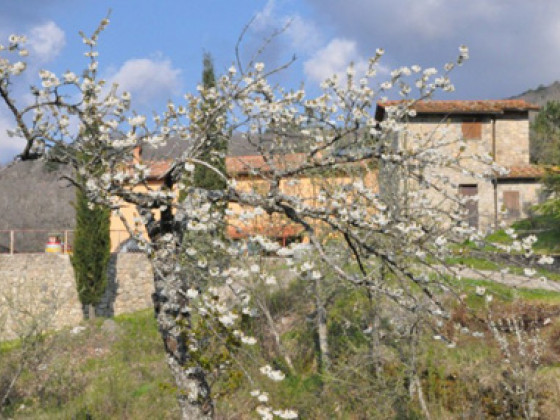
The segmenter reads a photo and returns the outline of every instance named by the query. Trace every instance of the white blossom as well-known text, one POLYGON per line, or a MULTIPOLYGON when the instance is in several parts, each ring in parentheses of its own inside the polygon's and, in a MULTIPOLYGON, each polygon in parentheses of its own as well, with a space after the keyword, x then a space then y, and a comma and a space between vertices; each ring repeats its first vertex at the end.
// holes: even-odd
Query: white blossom
POLYGON ((230 312, 226 314, 219 316, 218 320, 226 327, 230 327, 234 325, 235 321, 238 317, 237 315, 230 312))
POLYGON ((257 343, 257 342, 256 338, 252 337, 243 336, 241 339, 241 341, 245 344, 249 345, 253 345, 257 343))
POLYGON ((298 417, 298 413, 294 410, 286 409, 288 410, 275 410, 274 409, 273 414, 283 419, 297 419, 298 417))
POLYGON ((196 289, 190 288, 189 288, 186 293, 187 295, 190 299, 194 299, 198 297, 199 293, 196 289))
POLYGON ((274 381, 281 381, 285 378, 285 374, 282 372, 278 370, 274 370, 270 365, 266 365, 260 368, 260 372, 268 377, 274 381))
POLYGON ((542 256, 541 256, 537 262, 542 265, 549 265, 554 263, 554 258, 550 256, 544 255, 542 256))
POLYGON ((530 277, 534 276, 536 274, 536 270, 531 268, 525 268, 524 271, 524 275, 530 277))

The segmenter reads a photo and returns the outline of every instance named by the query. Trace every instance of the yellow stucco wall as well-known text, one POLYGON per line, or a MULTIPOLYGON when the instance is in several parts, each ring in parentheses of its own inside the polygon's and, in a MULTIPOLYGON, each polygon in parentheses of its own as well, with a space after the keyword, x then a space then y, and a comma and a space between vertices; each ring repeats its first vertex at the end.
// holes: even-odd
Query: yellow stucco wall
MULTIPOLYGON (((118 214, 112 212, 110 222, 111 252, 116 251, 120 245, 130 237, 125 225, 118 214)), ((128 225, 140 232, 147 238, 147 234, 143 225, 139 220, 139 215, 134 205, 123 203, 120 208, 120 212, 125 219, 128 225)), ((161 185, 161 181, 148 181, 148 187, 155 190, 159 189, 161 185)), ((147 187, 143 186, 135 186, 134 191, 143 192, 147 191, 147 187)))
MULTIPOLYGON (((346 184, 351 184, 359 179, 363 181, 365 186, 370 188, 374 191, 378 190, 376 169, 358 169, 346 169, 315 176, 294 178, 281 181, 280 187, 282 192, 288 195, 299 197, 305 205, 314 206, 320 190, 331 192, 335 189, 346 184)), ((265 214, 254 219, 248 224, 241 221, 239 217, 246 209, 235 203, 230 203, 228 209, 234 214, 228 217, 229 232, 233 232, 234 237, 258 233, 279 238, 283 236, 290 237, 297 236, 302 230, 300 226, 296 226, 284 217, 277 215, 270 216, 265 214), (237 236, 235 232, 241 233, 237 236)), ((268 181, 251 176, 241 175, 236 177, 238 189, 245 192, 252 191, 265 195, 269 187, 268 181)), ((120 244, 128 239, 129 235, 124 223, 117 214, 111 214, 111 251, 117 250, 120 244)), ((121 213, 129 225, 133 226, 146 236, 145 228, 139 221, 139 214, 134 206, 124 203, 121 207, 121 213)), ((159 181, 151 181, 148 186, 152 189, 159 189, 161 184, 159 181)), ((138 191, 147 191, 145 187, 139 186, 134 189, 138 191)))
MULTIPOLYGON (((317 205, 317 198, 321 190, 330 193, 344 185, 350 185, 357 180, 362 180, 365 186, 376 192, 378 191, 377 170, 363 167, 359 169, 354 167, 313 176, 301 176, 296 178, 281 180, 280 189, 282 193, 300 198, 303 205, 312 207, 317 205)), ((271 216, 265 214, 256 217, 249 222, 240 220, 239 216, 246 210, 237 203, 230 203, 228 208, 232 214, 228 218, 230 236, 237 237, 244 237, 248 234, 261 234, 279 239, 283 237, 291 237, 299 235, 303 230, 301 226, 297 226, 285 217, 276 214, 271 216)), ((245 175, 235 177, 239 190, 247 192, 252 191, 259 194, 266 194, 269 187, 268 181, 245 175)), ((349 196, 348 203, 350 204, 353 199, 349 196)))

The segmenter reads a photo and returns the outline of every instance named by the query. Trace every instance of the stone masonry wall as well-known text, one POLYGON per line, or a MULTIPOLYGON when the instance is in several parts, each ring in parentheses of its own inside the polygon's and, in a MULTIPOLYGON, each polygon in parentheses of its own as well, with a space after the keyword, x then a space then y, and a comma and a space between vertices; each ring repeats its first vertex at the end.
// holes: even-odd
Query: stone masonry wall
MULTIPOLYGON (((32 328, 38 328, 42 330, 58 329, 77 325, 83 318, 83 309, 77 295, 72 267, 68 256, 47 254, 17 254, 13 255, 0 255, 0 340, 12 339, 26 333, 32 328)), ((100 304, 96 309, 97 314, 103 316, 112 316, 147 308, 151 306, 151 295, 153 288, 153 277, 149 262, 143 254, 113 254, 109 269, 108 288, 100 304)))
POLYGON ((150 307, 152 304, 151 296, 153 292, 153 276, 151 266, 148 260, 143 254, 129 253, 124 253, 120 254, 112 254, 108 272, 108 285, 105 293, 100 303, 96 309, 97 316, 104 316, 108 317, 123 314, 150 307))
MULTIPOLYGON (((529 125, 528 118, 524 115, 516 115, 498 116, 495 123, 496 145, 496 163, 507 167, 529 165, 529 125)), ((407 138, 408 147, 426 138, 441 139, 460 139, 462 135, 462 124, 463 118, 455 118, 443 119, 439 116, 421 116, 416 118, 408 126, 409 132, 407 138)), ((458 171, 442 169, 439 175, 445 175, 456 185, 467 185, 476 186, 478 190, 478 204, 479 226, 483 231, 492 230, 495 221, 494 186, 489 179, 476 178, 458 171)), ((526 217, 530 206, 538 203, 540 184, 521 182, 514 184, 498 185, 498 211, 503 207, 503 191, 519 191, 521 212, 520 217, 526 217)), ((488 117, 481 119, 481 139, 465 139, 465 149, 462 156, 492 154, 492 120, 488 117)), ((478 174, 488 171, 488 166, 467 159, 462 164, 478 174)), ((441 206, 441 196, 431 191, 433 201, 435 205, 441 206)), ((446 147, 448 152, 457 153, 458 149, 456 143, 446 147)), ((498 221, 512 222, 513 220, 498 214, 498 221)))
MULTIPOLYGON (((520 193, 519 194, 520 214, 518 218, 522 218, 529 217, 531 212, 531 207, 541 202, 542 186, 540 183, 534 182, 523 182, 521 181, 516 183, 498 184, 498 211, 504 211, 504 192, 511 191, 520 193)), ((510 222, 514 220, 509 218, 508 214, 504 214, 502 219, 510 222)))
POLYGON ((529 120, 525 117, 512 117, 496 120, 496 162, 501 165, 506 166, 520 166, 529 165, 530 161, 529 156, 529 120))

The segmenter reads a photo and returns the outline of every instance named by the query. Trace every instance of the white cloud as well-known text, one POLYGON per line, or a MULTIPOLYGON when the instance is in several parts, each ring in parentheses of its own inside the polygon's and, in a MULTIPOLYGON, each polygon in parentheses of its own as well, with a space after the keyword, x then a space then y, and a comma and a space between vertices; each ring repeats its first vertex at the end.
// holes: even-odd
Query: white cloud
POLYGON ((63 30, 53 22, 48 22, 34 27, 30 30, 28 38, 28 46, 32 53, 32 57, 36 58, 39 62, 47 62, 53 60, 62 50, 66 43, 65 34, 63 30))
POLYGON ((275 24, 275 0, 269 0, 261 11, 257 12, 254 19, 252 23, 252 29, 256 31, 261 31, 266 30, 275 24))
POLYGON ((268 36, 275 31, 285 29, 284 34, 289 41, 287 48, 289 48, 291 53, 296 52, 306 54, 314 50, 320 46, 322 37, 322 31, 317 27, 313 21, 306 19, 299 14, 291 12, 289 13, 282 13, 278 7, 278 3, 274 0, 268 0, 264 8, 256 14, 251 26, 252 30, 262 35, 268 36))
POLYGON ((317 49, 322 40, 322 35, 320 31, 313 22, 305 19, 298 15, 294 15, 287 18, 290 23, 287 29, 287 34, 290 38, 292 47, 304 53, 309 53, 317 49))
POLYGON ((367 61, 359 55, 356 42, 351 40, 336 38, 322 49, 318 51, 308 60, 304 64, 304 70, 306 77, 312 81, 320 83, 328 77, 336 74, 340 77, 345 74, 349 64, 353 62, 357 75, 363 75, 367 69, 367 61))
POLYGON ((329 31, 335 37, 355 40, 359 51, 365 56, 372 55, 377 47, 383 47, 387 52, 382 62, 393 67, 416 64, 426 67, 441 67, 443 63, 455 59, 458 45, 465 44, 469 46, 471 58, 464 67, 452 73, 457 90, 453 96, 468 99, 484 99, 506 97, 520 93, 526 89, 559 79, 560 55, 553 52, 560 50, 560 1, 498 0, 470 0, 465 2, 442 0, 402 0, 398 2, 385 2, 378 0, 345 0, 344 5, 338 0, 304 0, 305 4, 313 10, 313 17, 317 26, 329 31))
POLYGON ((109 79, 109 83, 118 83, 120 92, 127 91, 131 92, 133 102, 138 105, 149 105, 156 101, 168 99, 172 96, 177 94, 181 87, 180 75, 181 71, 173 67, 170 59, 154 59, 143 58, 127 60, 109 79))

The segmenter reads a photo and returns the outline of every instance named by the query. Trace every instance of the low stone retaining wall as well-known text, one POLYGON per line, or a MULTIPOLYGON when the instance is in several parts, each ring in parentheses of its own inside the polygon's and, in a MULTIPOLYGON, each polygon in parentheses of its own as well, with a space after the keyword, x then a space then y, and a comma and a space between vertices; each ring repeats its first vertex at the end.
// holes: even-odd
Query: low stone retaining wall
MULTIPOLYGON (((48 254, 16 254, 12 255, 0 255, 0 341, 23 336, 33 329, 46 330, 54 330, 77 325, 84 319, 85 311, 78 299, 72 266, 68 255, 48 254)), ((110 317, 152 307, 153 273, 148 258, 142 253, 114 253, 111 257, 108 269, 108 285, 105 293, 96 309, 97 316, 110 317)), ((286 287, 296 276, 285 267, 285 263, 281 258, 248 258, 247 264, 259 263, 277 272, 278 287, 286 287)), ((230 291, 226 286, 223 291, 230 291)))
MULTIPOLYGON (((77 325, 83 318, 83 308, 79 301, 75 285, 73 270, 68 256, 47 254, 15 254, 13 255, 0 255, 0 340, 12 339, 27 334, 31 329, 48 330, 77 325)), ((112 316, 147 308, 152 305, 151 296, 153 289, 153 275, 148 259, 142 254, 113 254, 109 268, 108 286, 102 301, 95 310, 99 316, 112 316)))
POLYGON ((154 288, 152 268, 145 254, 127 253, 112 254, 108 271, 108 283, 106 291, 100 303, 96 309, 96 315, 108 317, 147 308, 152 306, 152 300, 151 296, 154 288))

